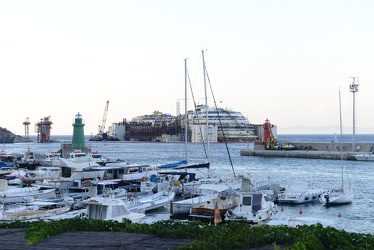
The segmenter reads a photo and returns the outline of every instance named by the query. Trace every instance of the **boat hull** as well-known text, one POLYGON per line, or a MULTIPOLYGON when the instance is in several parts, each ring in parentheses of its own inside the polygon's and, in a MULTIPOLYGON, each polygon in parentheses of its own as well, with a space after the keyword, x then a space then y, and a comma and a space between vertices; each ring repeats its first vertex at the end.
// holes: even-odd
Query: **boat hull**
POLYGON ((324 194, 319 197, 319 201, 323 204, 326 205, 333 205, 348 204, 352 202, 354 198, 354 193, 352 192, 344 192, 346 193, 332 194, 324 194))
POLYGON ((35 188, 28 190, 25 189, 24 192, 16 192, 12 193, 6 192, 0 192, 0 203, 15 203, 24 202, 33 199, 43 199, 47 198, 54 197, 55 193, 55 189, 37 190, 40 189, 35 187, 35 188))
POLYGON ((369 154, 361 154, 353 155, 356 160, 361 161, 374 161, 374 155, 371 153, 367 153, 369 154))

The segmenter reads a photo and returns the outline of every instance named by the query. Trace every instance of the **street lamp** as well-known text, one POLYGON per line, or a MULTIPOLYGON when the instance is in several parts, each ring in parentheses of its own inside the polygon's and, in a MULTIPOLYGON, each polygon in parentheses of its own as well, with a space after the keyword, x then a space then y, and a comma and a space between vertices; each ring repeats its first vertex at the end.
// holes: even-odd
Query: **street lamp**
POLYGON ((249 151, 249 130, 247 130, 247 148, 249 151))
POLYGON ((355 118, 356 116, 356 108, 355 101, 356 103, 355 97, 355 93, 358 92, 358 88, 359 84, 357 83, 356 85, 355 80, 357 78, 358 80, 358 77, 350 77, 354 80, 353 81, 351 85, 350 83, 350 92, 354 93, 353 94, 353 128, 352 145, 352 150, 354 153, 355 149, 355 142, 356 122, 355 118))

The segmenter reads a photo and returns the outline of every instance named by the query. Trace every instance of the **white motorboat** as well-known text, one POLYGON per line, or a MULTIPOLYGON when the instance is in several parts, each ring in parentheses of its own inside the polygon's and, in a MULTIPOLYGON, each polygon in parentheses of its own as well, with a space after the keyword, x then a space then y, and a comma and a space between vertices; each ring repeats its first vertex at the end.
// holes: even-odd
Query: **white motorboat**
POLYGON ((170 202, 174 200, 175 195, 175 191, 161 190, 155 193, 153 192, 159 188, 152 188, 152 186, 148 187, 145 183, 153 184, 152 182, 142 182, 141 184, 145 186, 140 188, 141 192, 130 192, 124 187, 119 187, 115 189, 111 189, 112 184, 116 184, 109 181, 101 181, 96 184, 92 185, 89 190, 88 196, 94 199, 97 197, 109 197, 113 199, 119 199, 123 200, 128 208, 130 212, 143 211, 148 211, 156 209, 167 206, 169 206, 170 202), (102 192, 99 196, 97 193, 97 187, 101 185, 100 190, 101 188, 102 192))
POLYGON ((258 191, 251 191, 251 181, 247 178, 242 178, 242 184, 241 191, 239 195, 239 202, 238 206, 233 209, 228 209, 225 215, 225 221, 242 221, 253 224, 256 224, 272 219, 273 215, 278 212, 277 205, 275 205, 268 195, 258 191))
POLYGON ((279 203, 299 204, 304 203, 310 203, 318 200, 318 197, 323 193, 323 189, 310 189, 308 188, 306 183, 304 182, 297 182, 292 185, 281 188, 279 193, 278 195, 278 199, 279 203))
POLYGON ((357 154, 355 154, 353 155, 356 160, 361 161, 374 161, 374 154, 370 152, 369 153, 357 154))
POLYGON ((39 161, 42 166, 51 166, 53 165, 53 161, 56 159, 62 158, 61 157, 61 153, 57 152, 51 152, 49 153, 48 153, 41 159, 39 161))
POLYGON ((121 199, 115 199, 107 197, 94 197, 81 202, 87 205, 86 210, 88 219, 103 220, 112 220, 122 222, 124 218, 130 220, 134 223, 139 223, 143 220, 145 216, 144 212, 131 212, 128 208, 125 202, 121 199))
POLYGON ((104 174, 104 170, 96 169, 101 166, 95 162, 92 158, 88 157, 83 153, 86 156, 76 156, 79 154, 75 154, 75 156, 70 158, 59 158, 53 160, 53 166, 61 168, 61 178, 64 179, 74 181, 74 180, 91 179, 98 178, 103 179, 104 174))
POLYGON ((0 179, 0 203, 13 203, 24 202, 30 199, 31 198, 46 198, 53 197, 55 194, 55 190, 53 189, 40 190, 40 188, 31 186, 32 187, 19 187, 9 188, 7 182, 7 180, 4 180, 0 179))
POLYGON ((98 153, 98 151, 94 151, 92 152, 91 152, 87 155, 90 157, 97 163, 101 166, 105 166, 108 161, 108 159, 104 157, 101 153, 98 153))
POLYGON ((171 201, 173 201, 175 196, 175 192, 171 191, 159 191, 158 193, 152 194, 135 196, 130 193, 128 195, 126 199, 125 197, 125 201, 128 207, 129 211, 135 212, 138 211, 145 211, 145 212, 157 209, 163 207, 169 206, 171 201))

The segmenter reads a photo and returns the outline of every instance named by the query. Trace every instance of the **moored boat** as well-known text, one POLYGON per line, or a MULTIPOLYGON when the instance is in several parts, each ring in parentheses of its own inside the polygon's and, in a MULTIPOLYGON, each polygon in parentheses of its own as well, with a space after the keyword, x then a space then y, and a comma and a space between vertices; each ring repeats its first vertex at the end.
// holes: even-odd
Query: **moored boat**
POLYGON ((0 203, 12 203, 23 202, 28 200, 31 198, 44 198, 53 197, 55 194, 55 190, 53 189, 40 190, 40 188, 31 186, 32 187, 22 187, 8 188, 7 180, 4 180, 0 179, 0 203))
POLYGON ((225 221, 241 221, 246 222, 252 224, 256 224, 267 221, 273 218, 274 214, 278 212, 277 205, 276 206, 270 196, 260 191, 251 191, 252 183, 248 178, 243 178, 241 188, 239 195, 239 199, 238 204, 234 209, 228 209, 224 216, 225 221))
POLYGON ((32 201, 27 203, 17 204, 11 204, 4 207, 2 212, 0 216, 0 221, 25 221, 37 219, 42 219, 51 216, 59 215, 66 212, 70 210, 73 203, 72 199, 67 199, 63 202, 43 201, 32 201))
POLYGON ((107 198, 99 197, 94 197, 81 202, 87 205, 86 210, 88 219, 105 220, 113 220, 117 221, 122 222, 123 219, 127 219, 132 221, 134 223, 139 223, 143 220, 145 216, 144 212, 131 212, 124 201, 120 199, 107 198))
POLYGON ((353 155, 356 160, 361 161, 374 161, 374 154, 370 152, 369 153, 357 154, 355 154, 353 155))
POLYGON ((214 222, 215 214, 219 213, 222 219, 227 211, 227 210, 236 208, 239 203, 239 197, 235 195, 230 189, 231 188, 226 187, 226 189, 222 190, 217 198, 212 199, 198 204, 192 205, 191 210, 189 216, 195 220, 214 222))
POLYGON ((316 201, 318 201, 318 197, 323 193, 323 189, 310 189, 308 188, 306 183, 304 182, 297 182, 293 184, 280 189, 280 193, 278 195, 278 202, 281 203, 297 204, 306 203, 310 203, 316 201))

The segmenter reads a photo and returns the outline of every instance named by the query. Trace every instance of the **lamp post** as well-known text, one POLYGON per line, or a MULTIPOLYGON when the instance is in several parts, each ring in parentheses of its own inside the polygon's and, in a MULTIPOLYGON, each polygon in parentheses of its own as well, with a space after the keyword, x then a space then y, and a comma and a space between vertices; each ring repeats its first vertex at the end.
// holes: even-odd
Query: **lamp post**
POLYGON ((358 80, 358 77, 351 77, 353 80, 352 84, 350 84, 350 92, 354 93, 353 94, 353 127, 352 144, 352 150, 354 153, 355 149, 355 142, 356 122, 355 117, 356 119, 356 108, 355 101, 356 103, 355 97, 355 93, 359 91, 358 90, 359 83, 356 84, 355 79, 357 78, 358 80))
POLYGON ((249 149, 249 130, 245 131, 247 132, 247 149, 249 149))

